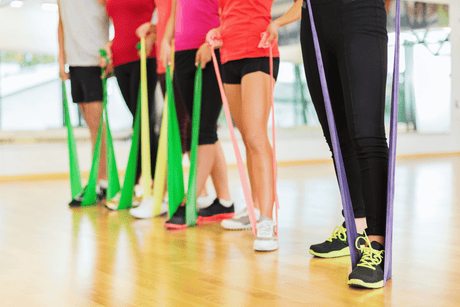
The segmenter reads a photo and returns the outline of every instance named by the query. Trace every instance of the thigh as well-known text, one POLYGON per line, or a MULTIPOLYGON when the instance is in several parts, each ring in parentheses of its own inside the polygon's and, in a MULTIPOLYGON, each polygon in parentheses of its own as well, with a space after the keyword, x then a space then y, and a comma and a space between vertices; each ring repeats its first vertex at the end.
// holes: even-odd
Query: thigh
MULTIPOLYGON (((140 90, 140 61, 138 60, 129 63, 129 101, 127 101, 128 109, 129 107, 129 109, 135 119, 140 90)), ((147 82, 149 82, 148 79, 147 82)))
MULTIPOLYGON (((148 89, 149 111, 150 117, 149 119, 151 123, 157 122, 156 121, 156 104, 155 93, 157 85, 157 63, 155 58, 150 58, 148 59, 147 60, 147 79, 148 89)), ((153 128, 155 127, 150 127, 153 128)))
MULTIPOLYGON (((345 110, 344 94, 341 81, 340 72, 335 50, 327 43, 331 38, 326 27, 322 24, 327 24, 329 17, 333 19, 334 15, 328 6, 315 6, 316 10, 313 13, 315 18, 317 31, 326 78, 328 91, 330 97, 336 126, 341 144, 349 144, 350 138, 349 130, 345 110)), ((331 148, 331 139, 326 110, 324 100, 323 89, 321 84, 312 32, 308 10, 303 9, 302 13, 301 30, 301 43, 304 62, 305 73, 309 90, 315 109, 326 139, 331 148)))
MULTIPOLYGON (((210 63, 203 69, 202 90, 201 120, 200 126, 204 128, 199 130, 213 131, 217 131, 217 121, 221 111, 222 107, 222 99, 216 74, 214 66, 210 63)), ((218 59, 220 58, 219 54, 216 54, 218 59)), ((219 66, 220 68, 220 60, 218 60, 219 66)))
POLYGON ((270 75, 260 71, 258 71, 245 75, 242 79, 241 89, 242 97, 242 111, 241 113, 243 122, 242 127, 245 135, 252 134, 267 134, 267 127, 271 104, 271 86, 270 75))
POLYGON ((175 66, 174 75, 180 96, 180 97, 184 104, 186 110, 190 117, 192 116, 193 104, 194 83, 196 70, 195 63, 196 50, 185 50, 176 52, 175 57, 175 66))
POLYGON ((81 79, 79 75, 79 67, 74 67, 70 66, 69 69, 70 78, 71 86, 71 91, 72 101, 75 103, 79 103, 84 102, 84 96, 82 87, 81 83, 81 79))
POLYGON ((352 137, 357 139, 369 137, 385 137, 384 122, 384 115, 387 69, 387 46, 386 13, 383 2, 378 0, 370 0, 365 2, 357 1, 344 5, 343 12, 343 46, 343 50, 340 54, 339 60, 344 92, 346 111, 352 137))

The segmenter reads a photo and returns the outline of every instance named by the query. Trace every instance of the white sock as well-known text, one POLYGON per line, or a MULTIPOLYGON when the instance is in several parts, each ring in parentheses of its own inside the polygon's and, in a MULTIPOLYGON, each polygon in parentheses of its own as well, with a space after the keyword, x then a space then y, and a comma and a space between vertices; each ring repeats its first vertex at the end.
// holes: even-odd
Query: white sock
POLYGON ((231 200, 227 200, 219 199, 219 201, 223 206, 228 208, 232 206, 233 204, 233 203, 231 200))
POLYGON ((108 181, 106 180, 102 180, 100 179, 98 183, 101 188, 107 189, 108 185, 108 181))

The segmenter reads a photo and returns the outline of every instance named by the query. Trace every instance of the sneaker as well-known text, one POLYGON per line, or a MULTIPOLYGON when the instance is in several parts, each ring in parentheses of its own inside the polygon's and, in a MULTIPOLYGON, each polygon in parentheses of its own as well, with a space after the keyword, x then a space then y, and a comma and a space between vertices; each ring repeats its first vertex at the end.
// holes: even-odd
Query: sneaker
MULTIPOLYGON (((111 200, 106 202, 105 207, 111 210, 118 210, 119 203, 121 198, 121 191, 119 191, 111 200)), ((139 206, 142 200, 142 196, 136 196, 136 193, 133 192, 132 207, 133 208, 135 208, 139 206)))
MULTIPOLYGON (((245 209, 236 214, 232 219, 226 219, 221 222, 221 226, 226 229, 229 230, 242 230, 251 229, 251 224, 250 222, 248 212, 246 207, 245 209)), ((254 208, 256 217, 256 220, 259 221, 260 215, 260 210, 256 208, 254 208)))
POLYGON ((168 228, 169 229, 183 229, 187 227, 186 223, 185 214, 185 205, 181 205, 170 219, 164 223, 164 227, 168 228))
MULTIPOLYGON (((332 258, 345 256, 349 256, 350 252, 347 237, 347 231, 345 227, 345 222, 340 226, 335 227, 332 233, 332 236, 322 243, 311 245, 310 248, 309 253, 317 257, 324 258, 332 258)), ((358 233, 358 238, 361 239, 363 238, 363 234, 358 233)))
MULTIPOLYGON (((85 186, 82 191, 82 192, 77 195, 69 204, 70 207, 80 207, 82 202, 83 202, 84 197, 86 188, 86 186, 85 186)), ((97 197, 96 204, 102 203, 106 198, 107 190, 108 189, 97 186, 96 190, 97 192, 97 197)))
POLYGON ((233 218, 234 214, 234 207, 233 203, 230 207, 226 207, 221 204, 218 198, 216 198, 212 204, 209 207, 201 209, 198 212, 198 222, 214 221, 224 219, 228 219, 233 218))
POLYGON ((358 246, 358 242, 360 238, 357 239, 356 244, 361 253, 361 257, 356 267, 352 271, 348 279, 348 285, 355 287, 375 289, 383 287, 384 271, 384 246, 374 240, 371 244, 366 235, 365 239, 368 245, 362 245, 358 246))
POLYGON ((273 251, 278 249, 278 240, 275 234, 276 232, 276 223, 271 219, 267 217, 263 216, 260 217, 260 221, 257 225, 257 236, 254 242, 253 249, 257 251, 273 251))
MULTIPOLYGON (((142 201, 141 202, 139 206, 131 209, 130 208, 129 213, 134 217, 139 219, 143 219, 154 218, 153 214, 154 196, 151 196, 146 199, 142 201)), ((164 201, 163 200, 161 207, 160 216, 166 214, 168 209, 168 207, 167 209, 168 203, 164 201)))

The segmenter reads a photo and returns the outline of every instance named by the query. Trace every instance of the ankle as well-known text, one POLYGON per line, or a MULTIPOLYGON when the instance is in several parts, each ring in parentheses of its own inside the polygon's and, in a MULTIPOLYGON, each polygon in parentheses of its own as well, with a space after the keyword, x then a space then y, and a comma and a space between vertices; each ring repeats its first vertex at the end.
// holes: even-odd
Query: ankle
POLYGON ((369 242, 373 242, 375 241, 379 243, 383 246, 385 246, 385 238, 384 236, 370 235, 369 237, 368 235, 369 242))

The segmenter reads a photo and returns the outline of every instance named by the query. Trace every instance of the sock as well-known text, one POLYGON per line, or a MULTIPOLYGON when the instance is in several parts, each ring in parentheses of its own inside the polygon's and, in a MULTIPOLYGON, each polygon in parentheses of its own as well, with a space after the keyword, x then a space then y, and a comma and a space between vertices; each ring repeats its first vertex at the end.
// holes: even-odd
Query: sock
POLYGON ((264 216, 260 216, 259 222, 262 222, 266 220, 270 221, 274 221, 268 217, 264 216))
POLYGON ((227 200, 219 199, 219 201, 223 206, 228 208, 232 206, 233 204, 233 203, 231 200, 227 200))
POLYGON ((105 180, 100 179, 98 183, 101 188, 107 189, 108 185, 108 182, 109 181, 105 180))

